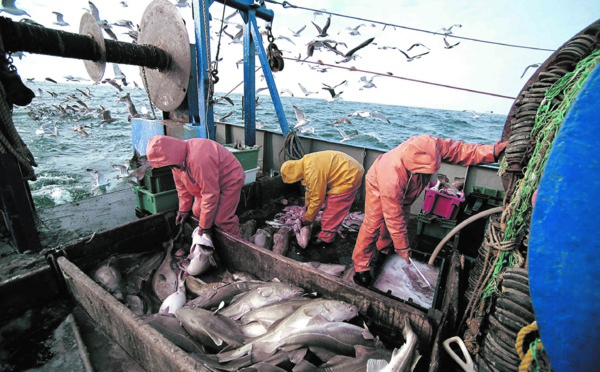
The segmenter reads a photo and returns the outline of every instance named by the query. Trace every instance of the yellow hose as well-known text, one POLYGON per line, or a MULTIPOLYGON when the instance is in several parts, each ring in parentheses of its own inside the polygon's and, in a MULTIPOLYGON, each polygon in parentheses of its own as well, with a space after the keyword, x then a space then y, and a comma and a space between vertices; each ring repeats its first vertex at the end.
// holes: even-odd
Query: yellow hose
POLYGON ((493 208, 479 213, 475 215, 470 217, 451 230, 437 246, 432 254, 428 263, 429 265, 433 265, 435 259, 439 253, 441 249, 446 242, 463 228, 468 225, 472 222, 478 219, 489 216, 489 215, 503 211, 503 207, 501 206, 499 207, 493 208))

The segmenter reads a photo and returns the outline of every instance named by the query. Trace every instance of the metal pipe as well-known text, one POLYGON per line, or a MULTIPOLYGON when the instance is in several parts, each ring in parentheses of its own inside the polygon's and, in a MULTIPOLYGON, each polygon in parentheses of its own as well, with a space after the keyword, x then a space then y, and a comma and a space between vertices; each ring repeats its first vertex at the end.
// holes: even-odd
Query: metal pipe
POLYGON ((241 12, 247 12, 251 9, 255 11, 255 16, 268 22, 272 22, 274 16, 274 12, 264 7, 264 5, 260 6, 255 5, 256 2, 252 0, 214 0, 217 2, 224 4, 240 11, 241 12))
MULTIPOLYGON (((89 36, 52 29, 13 21, 8 18, 0 17, 0 34, 5 52, 15 52, 20 51, 24 52, 84 60, 99 61, 101 57, 101 51, 97 43, 89 36)), ((111 40, 105 40, 106 54, 106 61, 109 62, 141 66, 148 68, 162 70, 170 68, 171 57, 158 47, 147 45, 141 45, 111 40)))

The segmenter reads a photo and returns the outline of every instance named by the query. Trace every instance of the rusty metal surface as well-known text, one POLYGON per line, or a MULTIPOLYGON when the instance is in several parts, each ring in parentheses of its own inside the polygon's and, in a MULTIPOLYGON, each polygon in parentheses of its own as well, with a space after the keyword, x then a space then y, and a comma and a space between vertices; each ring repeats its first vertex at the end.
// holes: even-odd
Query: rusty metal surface
POLYGON ((70 294, 103 329, 120 346, 147 371, 210 371, 185 352, 165 338, 157 331, 130 311, 125 305, 119 302, 91 279, 75 265, 64 257, 59 257, 58 263, 62 272, 65 277, 70 294))
POLYGON ((189 39, 185 25, 176 7, 171 3, 165 0, 154 0, 146 9, 142 17, 138 39, 138 43, 144 45, 152 45, 161 49, 171 56, 171 63, 167 68, 159 71, 146 69, 147 86, 153 103, 163 111, 171 111, 177 108, 186 97, 191 67, 191 55, 189 39))
POLYGON ((91 14, 86 12, 82 16, 80 23, 79 33, 92 38, 96 43, 100 53, 99 59, 95 60, 84 60, 84 64, 89 76, 93 81, 98 82, 102 79, 105 71, 106 61, 106 48, 102 31, 97 21, 91 14))

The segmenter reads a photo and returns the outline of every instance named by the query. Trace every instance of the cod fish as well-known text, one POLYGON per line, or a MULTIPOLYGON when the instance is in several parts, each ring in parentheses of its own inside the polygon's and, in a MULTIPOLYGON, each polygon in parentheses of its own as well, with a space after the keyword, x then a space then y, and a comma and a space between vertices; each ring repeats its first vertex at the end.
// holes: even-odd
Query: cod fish
POLYGON ((142 300, 139 296, 135 295, 127 295, 125 304, 133 313, 139 316, 145 314, 144 309, 144 304, 142 300))
POLYGON ((358 345, 355 348, 355 357, 352 357, 337 355, 330 359, 325 363, 320 365, 318 368, 312 369, 312 371, 332 371, 355 372, 364 372, 367 368, 367 364, 370 359, 377 359, 389 362, 392 355, 391 351, 385 348, 371 348, 358 345))
POLYGON ((175 314, 176 311, 185 305, 186 301, 186 292, 184 283, 185 283, 184 273, 180 272, 178 279, 178 284, 177 291, 173 293, 166 298, 161 305, 159 310, 159 314, 175 314))
POLYGON ((268 249, 271 250, 273 242, 273 237, 271 233, 267 230, 265 229, 257 229, 256 233, 251 237, 251 241, 256 245, 262 248, 268 249))
POLYGON ((141 289, 143 283, 148 281, 153 272, 160 264, 162 260, 162 253, 157 253, 142 259, 138 266, 134 269, 127 273, 125 277, 126 281, 126 288, 128 294, 135 295, 139 293, 141 289))
POLYGON ((185 307, 210 309, 218 305, 222 302, 229 304, 234 297, 240 294, 248 292, 250 289, 267 284, 266 282, 232 282, 230 283, 209 283, 206 287, 202 287, 202 291, 198 291, 198 297, 186 303, 185 307))
POLYGON ((205 245, 195 244, 191 248, 189 257, 187 258, 191 260, 185 270, 187 274, 192 275, 199 275, 205 272, 212 266, 217 266, 217 265, 213 256, 214 252, 214 248, 205 245))
POLYGON ((346 267, 345 265, 335 264, 326 264, 318 262, 305 262, 299 264, 310 267, 323 272, 337 277, 341 277, 342 273, 345 271, 346 267))
POLYGON ((173 249, 173 240, 169 240, 168 242, 163 243, 163 247, 166 248, 166 256, 154 275, 152 281, 152 287, 160 300, 160 301, 164 301, 168 296, 177 291, 178 280, 177 275, 171 265, 172 258, 171 253, 173 249))
POLYGON ((309 298, 301 297, 295 297, 290 299, 277 302, 251 311, 242 316, 239 321, 244 325, 253 322, 257 322, 264 326, 267 329, 274 323, 280 319, 286 318, 293 313, 299 308, 313 300, 309 298))
POLYGON ((289 248, 289 242, 291 231, 291 229, 287 227, 282 227, 276 234, 275 232, 273 239, 274 239, 273 250, 272 248, 273 253, 285 256, 287 255, 289 248))
POLYGON ((420 357, 417 350, 418 344, 418 339, 411 327, 408 317, 406 317, 403 331, 403 335, 405 342, 400 349, 394 349, 391 359, 389 363, 384 360, 376 359, 370 359, 367 364, 367 372, 409 372, 413 370, 420 357))
MULTIPOLYGON (((252 361, 259 361, 264 359, 279 350, 284 350, 289 351, 305 347, 319 347, 331 351, 340 355, 353 356, 356 344, 372 348, 376 347, 373 335, 367 329, 343 322, 331 322, 315 321, 312 325, 298 329, 295 329, 290 332, 283 335, 278 339, 263 343, 260 348, 252 349, 252 361)), ((218 354, 220 362, 223 354, 218 354)))
POLYGON ((201 308, 181 308, 175 312, 175 315, 187 332, 195 339, 208 348, 215 350, 220 350, 229 345, 237 347, 242 345, 247 341, 238 323, 229 318, 201 308))
POLYGON ((153 314, 147 315, 141 317, 143 320, 159 332, 166 338, 185 351, 189 353, 194 353, 205 354, 205 350, 203 346, 197 343, 181 325, 179 320, 174 317, 160 315, 158 314, 153 314))
POLYGON ((250 311, 276 302, 294 297, 299 296, 304 292, 302 288, 290 284, 273 282, 254 287, 247 292, 240 294, 233 298, 229 306, 219 311, 219 313, 232 319, 236 320, 240 319, 243 315, 250 311))
POLYGON ((250 353, 252 354, 252 360, 262 360, 270 356, 276 352, 278 348, 273 348, 277 341, 298 329, 305 329, 313 324, 317 324, 321 325, 332 322, 342 322, 353 318, 359 314, 356 306, 335 300, 317 299, 309 302, 299 308, 286 318, 275 324, 269 329, 267 333, 252 340, 252 341, 238 349, 219 354, 219 361, 224 362, 234 360, 250 353))
POLYGON ((114 296, 118 301, 125 302, 125 288, 123 278, 121 274, 114 265, 116 258, 113 256, 108 259, 108 261, 96 270, 93 275, 94 280, 103 288, 114 296))

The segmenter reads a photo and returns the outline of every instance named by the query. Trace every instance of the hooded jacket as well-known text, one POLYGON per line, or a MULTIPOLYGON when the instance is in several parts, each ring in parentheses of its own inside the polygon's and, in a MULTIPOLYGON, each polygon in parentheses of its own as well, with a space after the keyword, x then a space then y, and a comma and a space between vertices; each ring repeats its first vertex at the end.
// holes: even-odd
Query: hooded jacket
POLYGON ((302 180, 302 184, 306 187, 305 203, 308 207, 304 217, 305 220, 312 222, 323 205, 325 201, 326 195, 338 195, 346 193, 361 183, 364 172, 364 168, 360 163, 350 156, 344 153, 336 151, 322 151, 305 155, 301 160, 291 160, 284 162, 281 168, 281 173, 283 181, 287 183, 293 183, 302 180))
POLYGON ((426 186, 431 175, 439 170, 442 161, 452 164, 467 166, 494 162, 494 145, 488 145, 468 144, 450 139, 444 139, 433 137, 429 135, 423 135, 410 138, 397 147, 378 157, 367 174, 366 180, 378 190, 381 200, 381 206, 386 225, 393 240, 395 249, 403 249, 408 247, 407 226, 411 206, 426 186))
POLYGON ((190 211, 194 201, 193 197, 201 198, 200 211, 194 210, 194 214, 199 216, 199 226, 204 229, 212 228, 219 204, 220 192, 236 183, 240 180, 245 181, 245 174, 241 165, 232 152, 218 143, 208 139, 198 138, 183 140, 172 137, 158 135, 151 138, 147 146, 147 157, 152 167, 160 167, 175 165, 182 167, 182 169, 172 169, 172 171, 179 197, 179 211, 190 211))

